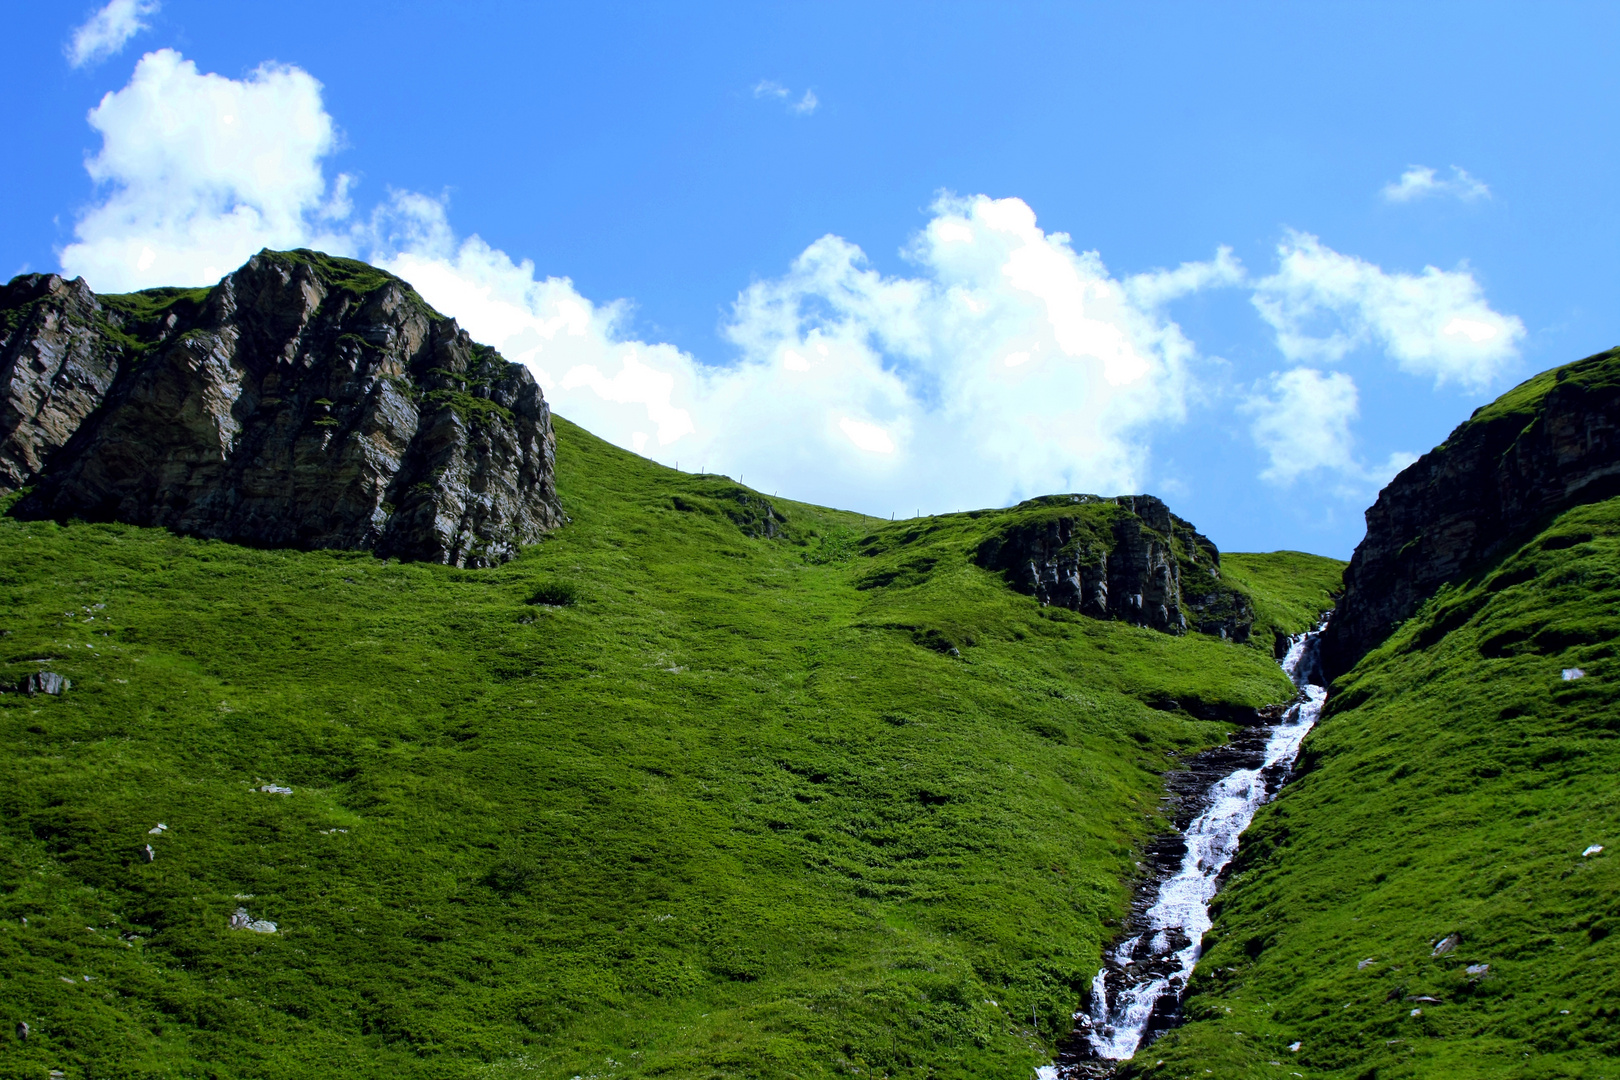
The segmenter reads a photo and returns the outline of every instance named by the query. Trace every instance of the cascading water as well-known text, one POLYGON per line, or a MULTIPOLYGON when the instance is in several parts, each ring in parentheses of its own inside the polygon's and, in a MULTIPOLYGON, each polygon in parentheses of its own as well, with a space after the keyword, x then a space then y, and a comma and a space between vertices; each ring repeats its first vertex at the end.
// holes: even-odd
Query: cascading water
MULTIPOLYGON (((1185 852, 1177 871, 1160 882, 1153 903, 1132 920, 1136 933, 1116 947, 1092 983, 1089 1011, 1076 1015, 1079 1057, 1113 1062, 1131 1058, 1154 1023, 1175 1009, 1200 954, 1202 936, 1212 926, 1207 907, 1217 890, 1218 878, 1237 851, 1238 840, 1259 806, 1272 797, 1286 778, 1304 738, 1319 717, 1326 695, 1316 643, 1326 621, 1314 631, 1295 636, 1281 664, 1301 694, 1265 734, 1264 748, 1214 783, 1201 799, 1202 811, 1184 828, 1185 852)), ((1043 1077, 1085 1075, 1074 1055, 1066 1054, 1067 1062, 1041 1070, 1043 1077)))

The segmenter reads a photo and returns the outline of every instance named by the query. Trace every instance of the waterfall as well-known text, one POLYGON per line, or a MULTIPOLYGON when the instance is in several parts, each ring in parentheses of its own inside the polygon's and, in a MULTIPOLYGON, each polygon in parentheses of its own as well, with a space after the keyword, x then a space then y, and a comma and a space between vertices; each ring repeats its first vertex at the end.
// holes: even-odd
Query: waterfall
MULTIPOLYGON (((1294 637, 1281 664, 1300 694, 1266 733, 1263 750, 1210 786, 1200 805, 1205 808, 1184 829, 1185 850, 1178 871, 1159 882, 1153 904, 1131 922, 1135 933, 1113 948, 1092 984, 1089 1010, 1076 1016, 1086 1058, 1116 1061, 1132 1058, 1155 1021, 1176 1008, 1199 956, 1202 936, 1212 926, 1207 906, 1217 890, 1218 879, 1237 851, 1239 838, 1260 805, 1272 798, 1292 767, 1304 737, 1318 719, 1327 695, 1316 645, 1326 620, 1317 629, 1294 637)), ((1057 1065, 1041 1069, 1043 1078, 1077 1074, 1079 1070, 1057 1065)))

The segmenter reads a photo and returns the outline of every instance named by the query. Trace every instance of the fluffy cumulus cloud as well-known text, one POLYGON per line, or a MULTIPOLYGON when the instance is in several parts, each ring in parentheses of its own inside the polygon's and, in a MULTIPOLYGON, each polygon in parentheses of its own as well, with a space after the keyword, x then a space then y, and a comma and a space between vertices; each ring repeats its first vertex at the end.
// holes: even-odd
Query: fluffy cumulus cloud
MULTIPOLYGON (((413 238, 383 260, 476 335, 532 368, 560 412, 611 440, 667 462, 742 475, 751 485, 874 510, 956 509, 1049 490, 1136 490, 1146 481, 1148 429, 1181 418, 1192 348, 1176 327, 1132 294, 1166 292, 1163 282, 1112 278, 1094 253, 1075 252, 1066 235, 1044 232, 1021 200, 943 198, 907 252, 914 276, 884 276, 855 245, 832 235, 812 243, 779 278, 756 282, 737 299, 725 331, 739 353, 730 366, 707 365, 670 346, 634 340, 626 331, 623 305, 593 305, 563 279, 545 279, 474 237, 455 243, 434 204, 398 208, 417 223, 401 232, 413 238)), ((1168 273, 1207 274, 1200 264, 1168 273)))
MULTIPOLYGON (((443 200, 397 191, 368 213, 355 213, 346 176, 329 181, 322 166, 337 138, 316 80, 298 68, 267 64, 239 81, 203 72, 171 50, 143 56, 127 86, 104 97, 88 117, 104 145, 86 164, 100 188, 60 261, 102 291, 212 282, 262 247, 309 246, 370 259, 411 281, 428 301, 535 374, 558 412, 615 443, 681 468, 726 472, 764 490, 880 513, 964 509, 1052 491, 1136 492, 1152 484, 1150 447, 1157 433, 1182 421, 1207 369, 1164 307, 1179 296, 1222 287, 1246 288, 1295 367, 1251 391, 1245 408, 1270 481, 1286 485, 1317 474, 1360 485, 1396 471, 1404 457, 1368 467, 1356 455, 1357 392, 1350 374, 1324 370, 1362 345, 1380 346, 1401 368, 1442 383, 1483 386, 1516 354, 1524 326, 1490 308, 1468 270, 1394 274, 1324 247, 1314 236, 1288 234, 1274 274, 1255 280, 1225 248, 1207 261, 1120 277, 1062 233, 1043 230, 1030 206, 1015 198, 942 196, 903 253, 906 273, 884 274, 856 245, 831 234, 812 243, 777 277, 757 281, 738 295, 723 330, 735 353, 719 365, 635 335, 627 303, 594 303, 572 285, 451 227, 443 200)), ((758 95, 793 104, 787 89, 762 83, 758 95)))
POLYGON ((104 96, 88 117, 104 144, 86 166, 104 194, 77 222, 74 241, 59 254, 64 268, 108 292, 159 284, 197 284, 216 280, 262 246, 282 247, 313 243, 345 248, 350 242, 321 227, 345 212, 346 177, 328 186, 320 162, 334 145, 334 124, 322 105, 320 83, 301 69, 267 63, 241 81, 204 73, 170 49, 144 55, 126 87, 104 96))
POLYGON ((72 67, 84 67, 116 54, 138 33, 150 27, 144 20, 159 9, 158 0, 111 0, 105 6, 93 13, 87 21, 75 29, 65 49, 65 54, 72 67))
POLYGON ((1252 419, 1252 435, 1268 460, 1260 478, 1285 487, 1307 477, 1317 477, 1347 495, 1363 496, 1367 487, 1378 488, 1417 458, 1406 452, 1394 452, 1383 462, 1368 466, 1357 455, 1351 425, 1359 417, 1359 394, 1350 374, 1298 367, 1282 373, 1274 373, 1240 406, 1252 419))
POLYGON ((1385 185, 1381 192, 1384 200, 1395 203, 1403 203, 1431 197, 1452 197, 1465 202, 1491 198, 1488 186, 1458 166, 1452 166, 1452 176, 1441 178, 1435 169, 1427 166, 1415 165, 1408 168, 1398 180, 1385 185))
POLYGON ((1357 348, 1370 345, 1382 348, 1404 372, 1434 379, 1436 385, 1455 384, 1472 390, 1487 387, 1517 358, 1526 330, 1519 318, 1497 312, 1489 306, 1477 281, 1465 266, 1449 272, 1430 266, 1418 274, 1390 273, 1373 264, 1331 250, 1310 234, 1290 232, 1278 248, 1279 270, 1255 284, 1254 303, 1264 319, 1274 328, 1279 349, 1289 361, 1317 363, 1338 361, 1357 348))

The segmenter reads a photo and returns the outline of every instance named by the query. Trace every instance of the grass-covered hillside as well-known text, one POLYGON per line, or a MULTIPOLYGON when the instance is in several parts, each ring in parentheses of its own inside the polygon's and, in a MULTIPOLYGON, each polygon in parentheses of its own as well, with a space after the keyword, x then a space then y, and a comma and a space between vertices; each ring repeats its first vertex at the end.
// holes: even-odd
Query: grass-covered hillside
MULTIPOLYGON (((649 463, 559 421, 558 479, 570 523, 501 569, 466 571, 349 553, 256 550, 119 525, 0 520, 0 680, 49 669, 73 680, 63 697, 0 694, 0 1022, 29 1024, 29 1038, 0 1040, 0 1075, 8 1077, 413 1077, 1028 1076, 1064 1028, 1126 903, 1137 844, 1159 830, 1160 774, 1179 756, 1223 739, 1226 726, 1193 718, 1184 703, 1257 706, 1290 696, 1263 632, 1250 647, 1196 634, 1179 637, 1039 606, 969 560, 980 540, 1017 510, 892 523, 759 498, 721 477, 684 475, 649 463), (273 935, 228 928, 237 908, 278 927, 273 935)), ((1234 560, 1266 628, 1304 629, 1343 565, 1287 554, 1234 560)))
POLYGON ((1524 1078, 1620 1078, 1620 630, 1620 498, 1569 509, 1471 577, 1448 586, 1335 685, 1324 720, 1305 745, 1304 775, 1261 812, 1245 838, 1186 1011, 1194 1021, 1150 1048, 1132 1075, 1157 1077, 1524 1078))

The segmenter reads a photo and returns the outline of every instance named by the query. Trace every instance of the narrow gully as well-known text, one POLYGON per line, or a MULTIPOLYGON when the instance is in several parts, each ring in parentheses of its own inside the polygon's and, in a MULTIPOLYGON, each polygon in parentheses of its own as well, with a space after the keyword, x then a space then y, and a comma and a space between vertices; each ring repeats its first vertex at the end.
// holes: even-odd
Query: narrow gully
POLYGON ((1152 870, 1137 895, 1125 924, 1126 937, 1107 953, 1069 1039, 1061 1046, 1055 1062, 1037 1070, 1038 1080, 1076 1080, 1111 1077, 1118 1065, 1180 1020, 1181 997, 1200 954, 1203 935, 1211 926, 1208 907, 1247 827, 1259 806, 1273 798, 1290 774, 1303 739, 1318 719, 1327 695, 1317 648, 1326 619, 1314 630, 1293 637, 1281 664, 1300 693, 1271 723, 1243 729, 1229 743, 1190 758, 1187 769, 1167 777, 1177 831, 1151 844, 1143 859, 1152 870))

